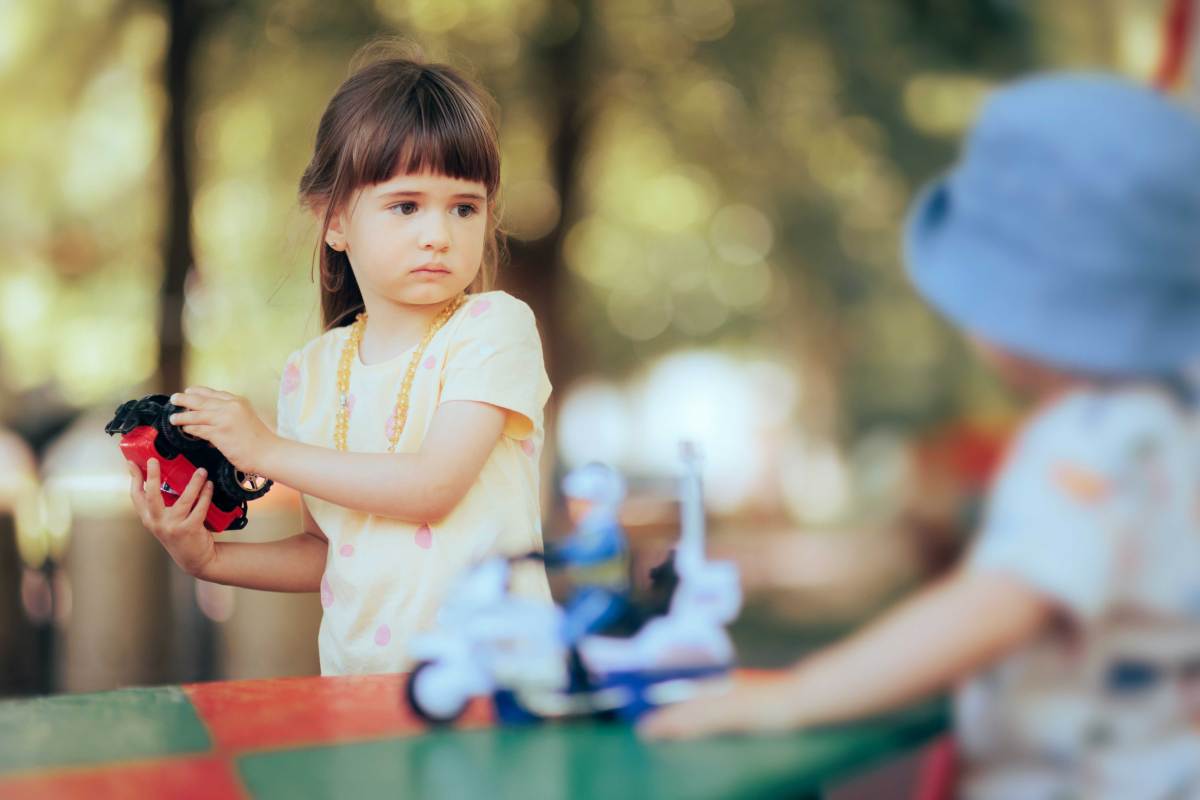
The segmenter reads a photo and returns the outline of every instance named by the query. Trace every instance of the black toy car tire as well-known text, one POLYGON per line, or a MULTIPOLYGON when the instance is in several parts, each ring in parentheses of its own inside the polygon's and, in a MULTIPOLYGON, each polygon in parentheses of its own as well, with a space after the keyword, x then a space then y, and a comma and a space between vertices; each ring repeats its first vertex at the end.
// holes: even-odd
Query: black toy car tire
POLYGON ((256 499, 266 494, 269 490, 273 482, 269 480, 265 481, 262 487, 256 490, 249 491, 242 487, 239 476, 245 475, 230 463, 226 461, 220 467, 215 478, 216 488, 222 491, 229 496, 243 502, 256 499))
POLYGON ((165 404, 155 420, 154 427, 159 433, 160 440, 165 440, 178 453, 186 453, 190 450, 194 449, 203 441, 185 433, 182 429, 169 422, 169 416, 182 409, 170 404, 165 404))
POLYGON ((181 449, 174 444, 170 435, 165 432, 164 428, 174 428, 168 423, 163 423, 164 418, 160 416, 153 421, 152 426, 158 434, 155 440, 155 448, 160 456, 165 460, 169 461, 181 454, 181 449))

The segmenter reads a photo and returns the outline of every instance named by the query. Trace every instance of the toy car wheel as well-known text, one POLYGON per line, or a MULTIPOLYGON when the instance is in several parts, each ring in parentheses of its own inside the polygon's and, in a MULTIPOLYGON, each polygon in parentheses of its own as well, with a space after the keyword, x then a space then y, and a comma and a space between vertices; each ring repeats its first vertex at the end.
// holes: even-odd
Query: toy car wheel
POLYGON ((423 661, 418 663, 408 678, 405 691, 407 702, 411 709, 426 722, 439 725, 452 723, 464 713, 468 699, 460 689, 452 667, 446 664, 432 661, 423 661))
POLYGON ((225 462, 221 466, 216 477, 218 487, 231 497, 247 501, 256 499, 266 494, 271 487, 272 481, 256 474, 243 472, 236 469, 230 462, 225 462))
POLYGON ((180 455, 182 451, 178 446, 173 443, 170 435, 165 432, 165 428, 173 428, 174 426, 162 423, 161 418, 157 418, 153 421, 152 425, 158 434, 154 442, 154 448, 162 459, 169 461, 180 455))
POLYGON ((181 409, 173 405, 167 404, 162 407, 161 413, 155 419, 154 426, 162 439, 166 441, 177 453, 185 453, 201 444, 203 440, 187 434, 180 428, 169 422, 169 416, 181 409))
POLYGON ((236 531, 244 529, 248 522, 247 510, 246 503, 243 501, 240 505, 240 507, 242 514, 231 521, 228 525, 225 530, 230 531, 236 531))

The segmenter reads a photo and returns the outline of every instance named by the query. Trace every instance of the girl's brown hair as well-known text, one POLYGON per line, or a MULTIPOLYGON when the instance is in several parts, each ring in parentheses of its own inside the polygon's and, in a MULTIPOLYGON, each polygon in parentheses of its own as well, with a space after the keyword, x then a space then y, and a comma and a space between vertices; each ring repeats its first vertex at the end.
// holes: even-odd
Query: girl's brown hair
POLYGON ((480 182, 486 187, 488 224, 482 268, 468 291, 484 291, 491 287, 500 258, 502 243, 496 222, 495 203, 500 177, 497 129, 489 111, 490 99, 484 90, 449 65, 421 63, 418 59, 392 56, 359 67, 339 88, 320 119, 313 156, 299 183, 300 200, 323 217, 318 241, 322 319, 325 331, 351 322, 364 303, 347 255, 330 247, 325 238, 332 219, 346 208, 359 188, 385 181, 395 175, 426 172, 480 182))

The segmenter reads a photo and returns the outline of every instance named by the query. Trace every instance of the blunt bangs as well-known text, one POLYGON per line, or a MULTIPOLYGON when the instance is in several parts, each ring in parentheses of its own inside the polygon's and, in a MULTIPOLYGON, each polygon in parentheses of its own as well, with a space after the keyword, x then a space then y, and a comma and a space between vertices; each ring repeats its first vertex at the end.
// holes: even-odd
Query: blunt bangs
POLYGON ((378 184, 400 174, 417 174, 427 172, 453 178, 480 182, 484 185, 490 201, 499 186, 499 158, 495 132, 464 89, 431 71, 425 71, 391 97, 378 96, 373 108, 366 109, 359 139, 349 150, 348 183, 352 186, 378 184))

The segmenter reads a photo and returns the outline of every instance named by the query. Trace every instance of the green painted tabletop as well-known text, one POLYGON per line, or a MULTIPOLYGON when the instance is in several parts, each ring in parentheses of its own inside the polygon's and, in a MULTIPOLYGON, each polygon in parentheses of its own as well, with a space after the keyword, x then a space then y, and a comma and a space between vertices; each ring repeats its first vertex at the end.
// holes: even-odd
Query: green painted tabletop
POLYGON ((128 689, 85 695, 68 695, 0 702, 0 797, 98 797, 155 796, 224 798, 460 797, 517 798, 740 798, 814 795, 848 776, 930 740, 946 729, 945 703, 935 702, 869 722, 785 735, 722 738, 684 743, 645 743, 623 724, 582 721, 513 728, 494 726, 487 706, 476 703, 458 728, 427 730, 401 704, 402 677, 366 676, 352 678, 300 678, 128 689))

